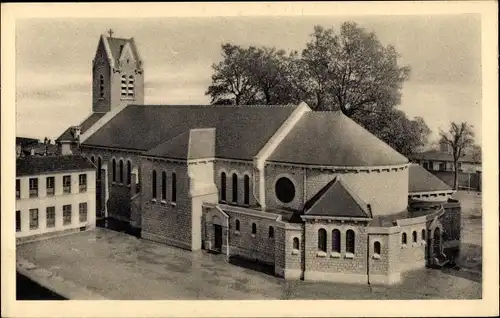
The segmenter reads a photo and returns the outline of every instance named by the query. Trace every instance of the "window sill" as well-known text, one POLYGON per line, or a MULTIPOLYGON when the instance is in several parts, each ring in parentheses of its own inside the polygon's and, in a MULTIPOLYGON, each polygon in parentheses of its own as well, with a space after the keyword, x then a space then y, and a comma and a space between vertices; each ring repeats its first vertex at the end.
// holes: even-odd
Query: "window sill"
POLYGON ((254 238, 256 237, 256 234, 251 234, 251 237, 254 238))
POLYGON ((151 202, 156 203, 157 201, 154 197, 153 199, 152 197, 151 202))
POLYGON ((170 202, 170 204, 172 207, 176 207, 177 205, 177 203, 175 202, 170 202))
POLYGON ((346 253, 344 258, 347 259, 353 259, 354 258, 354 254, 352 253, 346 253))
POLYGON ((131 188, 131 185, 129 184, 128 183, 127 188, 131 188))
POLYGON ((119 186, 124 186, 124 183, 119 183, 119 186))
POLYGON ((299 255, 299 250, 295 249, 293 249, 291 254, 294 255, 299 255))
POLYGON ((331 254, 330 252, 330 257, 333 258, 340 258, 341 254, 338 252, 332 252, 331 254))
POLYGON ((381 259, 380 254, 374 254, 372 258, 375 259, 380 259, 380 257, 381 259))
POLYGON ((407 245, 406 244, 402 244, 401 247, 401 249, 406 249, 407 247, 407 245))
POLYGON ((427 245, 426 244, 426 241, 423 240, 419 243, 423 246, 427 245))
POLYGON ((234 234, 239 236, 240 235, 240 231, 235 231, 234 234))
POLYGON ((416 242, 414 242, 413 244, 412 242, 412 247, 416 247, 420 246, 420 244, 416 242))
POLYGON ((323 258, 327 256, 327 253, 322 251, 318 251, 316 255, 317 257, 321 257, 323 258))
POLYGON ((164 205, 168 204, 167 203, 165 200, 161 200, 160 203, 164 205))

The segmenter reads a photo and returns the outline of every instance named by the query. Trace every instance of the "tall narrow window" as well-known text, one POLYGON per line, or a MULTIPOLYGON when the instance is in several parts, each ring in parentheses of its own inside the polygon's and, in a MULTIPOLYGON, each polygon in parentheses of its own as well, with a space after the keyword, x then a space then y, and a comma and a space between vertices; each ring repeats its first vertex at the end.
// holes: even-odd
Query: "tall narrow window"
POLYGON ((55 207, 53 206, 46 208, 46 226, 47 228, 51 228, 55 227, 55 207))
POLYGON ((374 243, 374 254, 376 254, 380 255, 381 251, 381 247, 380 242, 376 241, 374 243))
POLYGON ((46 180, 46 190, 47 196, 53 196, 55 192, 55 177, 47 177, 46 180))
POLYGON ((403 244, 407 244, 407 234, 403 232, 402 234, 402 238, 401 243, 403 244))
POLYGON ((99 84, 99 96, 100 98, 104 98, 104 76, 102 75, 100 75, 99 84))
POLYGON ((127 94, 129 97, 133 97, 134 95, 134 91, 135 89, 134 84, 135 86, 134 80, 134 76, 130 75, 128 79, 127 90, 127 94))
POLYGON ((72 212, 71 205, 63 205, 63 225, 67 225, 71 224, 72 220, 72 212))
POLYGON ((162 174, 162 191, 161 198, 162 200, 166 200, 167 194, 167 176, 165 171, 163 171, 162 174))
POLYGON ((234 173, 232 176, 232 201, 233 203, 237 203, 238 201, 238 178, 236 174, 234 173))
POLYGON ((38 197, 38 178, 30 178, 29 181, 29 196, 32 197, 38 197))
POLYGON ((80 174, 79 177, 79 192, 86 192, 87 188, 87 175, 85 174, 80 174))
POLYGON ((21 196, 21 190, 20 183, 20 179, 16 179, 16 199, 19 199, 21 196))
POLYGON ((327 240, 326 230, 324 229, 320 229, 318 232, 318 250, 321 251, 326 252, 326 244, 327 246, 326 238, 327 240))
POLYGON ((119 163, 119 179, 121 184, 123 184, 124 178, 124 167, 123 160, 120 160, 119 163))
POLYGON ((223 202, 227 201, 226 200, 226 176, 225 172, 222 172, 221 175, 221 189, 220 200, 223 202))
POLYGON ((172 194, 171 192, 172 196, 171 201, 174 202, 176 202, 176 173, 172 173, 172 190, 171 188, 172 194))
POLYGON ((30 229, 37 229, 39 225, 39 220, 38 209, 29 209, 30 217, 29 223, 30 229))
POLYGON ((255 223, 252 223, 252 234, 254 234, 254 236, 257 232, 257 227, 255 223))
POLYGON ((341 244, 341 240, 340 231, 336 229, 332 231, 332 251, 335 252, 340 253, 341 244))
POLYGON ((131 173, 132 175, 131 166, 131 162, 129 161, 127 161, 127 184, 130 185, 131 183, 131 173))
POLYGON ((249 196, 250 186, 249 177, 250 176, 246 175, 244 177, 244 204, 248 205, 249 203, 249 196))
POLYGON ((112 181, 115 182, 116 182, 116 161, 113 157, 112 162, 112 181))
POLYGON ((157 197, 157 192, 156 194, 157 188, 157 179, 156 172, 157 171, 153 170, 152 175, 152 198, 156 199, 155 198, 157 197))
POLYGON ((22 211, 18 210, 16 212, 16 232, 20 232, 21 230, 21 212, 22 211))
POLYGON ((86 222, 87 220, 87 203, 85 202, 83 203, 79 203, 79 221, 82 222, 86 222))
POLYGON ((101 178, 102 162, 101 157, 98 157, 97 162, 98 163, 97 166, 97 179, 100 180, 101 178))
POLYGON ((240 231, 240 222, 241 221, 237 220, 235 222, 235 229, 236 231, 240 231))
POLYGON ((421 234, 421 240, 424 241, 426 240, 426 230, 424 229, 422 229, 421 234))
POLYGON ((95 163, 95 157, 93 156, 91 156, 91 161, 94 165, 95 163))
POLYGON ((63 176, 63 193, 67 194, 71 193, 71 175, 65 175, 67 176, 63 176))
POLYGON ((127 97, 127 90, 128 92, 127 83, 127 78, 124 74, 121 78, 121 97, 123 98, 127 97))
POLYGON ((355 234, 353 230, 347 230, 346 235, 346 252, 354 254, 355 250, 355 234))
POLYGON ((294 237, 293 240, 293 249, 295 250, 299 250, 299 239, 296 237, 294 237))
POLYGON ((274 238, 274 229, 271 225, 269 228, 269 238, 274 238))
POLYGON ((412 242, 415 243, 417 242, 417 233, 418 232, 414 231, 412 233, 412 242))

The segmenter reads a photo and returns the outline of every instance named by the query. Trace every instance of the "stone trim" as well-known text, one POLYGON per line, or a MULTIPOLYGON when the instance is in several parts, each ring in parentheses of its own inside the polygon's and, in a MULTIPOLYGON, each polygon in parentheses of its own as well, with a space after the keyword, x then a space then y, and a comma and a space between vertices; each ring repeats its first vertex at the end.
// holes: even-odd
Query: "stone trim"
POLYGON ((265 165, 271 165, 287 167, 291 167, 315 170, 335 172, 352 172, 357 173, 364 172, 368 173, 375 172, 386 172, 404 170, 408 168, 412 163, 406 163, 397 165, 383 166, 358 166, 360 167, 352 166, 314 165, 292 163, 272 161, 267 161, 265 165))
MULTIPOLYGON (((67 230, 53 231, 34 235, 30 235, 16 238, 16 245, 20 245, 33 242, 42 241, 50 239, 64 236, 74 234, 80 232, 80 228, 78 226, 77 228, 65 229, 67 230)), ((86 231, 94 227, 92 226, 84 226, 86 227, 86 231)))
POLYGON ((369 282, 370 284, 379 285, 391 285, 396 284, 401 282, 401 274, 398 272, 394 273, 392 273, 385 275, 370 274, 369 277, 369 282))
POLYGON ((143 239, 161 243, 172 246, 177 247, 188 250, 192 251, 192 247, 190 243, 186 243, 181 241, 172 239, 144 231, 143 229, 141 233, 141 238, 143 239))
POLYGON ((315 271, 310 271, 306 270, 304 273, 304 281, 324 281, 341 283, 360 284, 368 284, 368 276, 365 274, 356 274, 340 273, 338 272, 334 273, 315 271))

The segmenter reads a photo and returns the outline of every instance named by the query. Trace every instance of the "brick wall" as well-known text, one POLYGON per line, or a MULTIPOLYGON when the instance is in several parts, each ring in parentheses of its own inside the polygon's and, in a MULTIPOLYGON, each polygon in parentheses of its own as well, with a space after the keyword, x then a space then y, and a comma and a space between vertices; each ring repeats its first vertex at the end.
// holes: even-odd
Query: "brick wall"
POLYGON ((214 166, 214 179, 218 189, 220 194, 221 189, 221 173, 224 172, 226 173, 226 202, 231 203, 233 202, 232 193, 233 189, 232 176, 234 172, 238 177, 238 185, 237 190, 238 196, 238 203, 243 206, 244 200, 244 176, 247 175, 249 176, 249 205, 255 205, 256 201, 253 190, 253 163, 250 161, 245 163, 243 162, 239 162, 217 161, 214 166))
POLYGON ((286 246, 287 242, 285 233, 284 224, 280 224, 282 225, 275 227, 275 244, 274 249, 275 261, 274 259, 275 267, 275 273, 277 276, 284 277, 285 275, 284 271, 286 264, 286 259, 285 255, 286 251, 286 246))
POLYGON ((290 279, 299 279, 303 277, 304 263, 305 242, 304 237, 304 224, 286 224, 285 229, 285 263, 285 278, 290 279), (293 244, 294 237, 299 239, 299 247, 298 251, 294 249, 293 244))
POLYGON ((421 238, 421 231, 423 230, 427 231, 426 228, 425 222, 421 224, 416 224, 412 226, 407 226, 401 227, 401 231, 399 234, 399 245, 394 241, 394 251, 395 255, 398 254, 396 251, 399 249, 399 257, 398 266, 397 271, 402 272, 419 268, 424 268, 426 264, 426 243, 421 238), (402 242, 402 237, 403 233, 406 233, 407 241, 406 246, 402 242), (413 233, 415 230, 417 238, 416 242, 413 242, 413 233))

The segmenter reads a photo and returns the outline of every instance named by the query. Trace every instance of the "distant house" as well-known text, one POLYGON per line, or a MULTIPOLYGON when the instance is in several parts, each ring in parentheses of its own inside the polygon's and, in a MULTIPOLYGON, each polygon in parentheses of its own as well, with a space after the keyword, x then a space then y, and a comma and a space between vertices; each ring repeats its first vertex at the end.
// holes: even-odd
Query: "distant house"
POLYGON ((16 157, 20 157, 24 155, 26 151, 29 151, 30 147, 31 147, 38 144, 39 140, 38 139, 21 137, 16 137, 16 157))
POLYGON ((58 154, 58 147, 54 144, 41 142, 37 139, 32 138, 16 137, 16 158, 28 156, 52 156, 58 154))
POLYGON ((95 166, 86 158, 79 156, 28 156, 24 158, 17 158, 16 166, 16 239, 18 243, 95 228, 95 202, 96 198, 95 185, 95 166))

